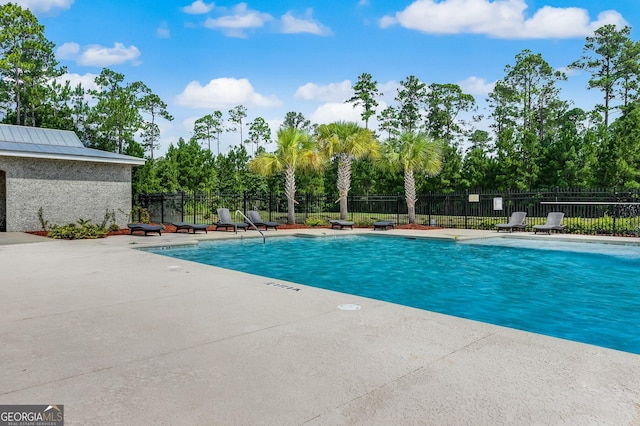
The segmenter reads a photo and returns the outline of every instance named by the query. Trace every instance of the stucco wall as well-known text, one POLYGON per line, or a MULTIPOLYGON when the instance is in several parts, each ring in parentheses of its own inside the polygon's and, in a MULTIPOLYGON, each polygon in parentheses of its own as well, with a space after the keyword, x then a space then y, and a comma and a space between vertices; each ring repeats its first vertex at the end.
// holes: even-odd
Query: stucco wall
POLYGON ((41 230, 41 225, 38 216, 38 211, 42 206, 44 218, 50 224, 62 225, 76 222, 80 219, 89 219, 94 223, 102 223, 107 210, 116 212, 117 223, 122 227, 126 226, 131 208, 131 166, 117 164, 76 161, 33 159, 0 156, 0 170, 5 170, 6 182, 6 231, 24 231, 41 230))
POLYGON ((5 174, 3 170, 0 170, 0 232, 6 231, 6 200, 5 196, 6 192, 6 187, 5 174))

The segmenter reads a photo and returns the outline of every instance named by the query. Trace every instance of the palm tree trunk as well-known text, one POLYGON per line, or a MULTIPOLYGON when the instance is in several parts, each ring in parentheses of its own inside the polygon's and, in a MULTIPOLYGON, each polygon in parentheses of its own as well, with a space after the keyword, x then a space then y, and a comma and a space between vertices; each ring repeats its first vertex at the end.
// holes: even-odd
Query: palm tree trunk
POLYGON ((415 205, 417 200, 414 175, 412 169, 406 169, 404 172, 404 178, 405 194, 408 212, 408 218, 409 224, 415 224, 416 222, 415 205))
POLYGON ((287 165, 285 173, 285 193, 287 197, 288 203, 288 224, 295 224, 295 194, 296 190, 295 179, 295 168, 290 165, 287 165))
POLYGON ((347 220, 348 212, 347 197, 350 189, 351 171, 351 157, 346 154, 341 154, 339 158, 338 169, 337 188, 339 192, 340 210, 340 220, 347 220))

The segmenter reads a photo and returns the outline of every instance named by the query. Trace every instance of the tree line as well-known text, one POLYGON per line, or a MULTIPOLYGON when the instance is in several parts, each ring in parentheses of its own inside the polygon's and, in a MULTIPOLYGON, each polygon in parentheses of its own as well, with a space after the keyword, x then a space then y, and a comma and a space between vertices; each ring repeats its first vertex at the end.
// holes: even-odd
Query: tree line
POLYGON ((565 66, 590 74, 587 89, 600 92, 600 102, 591 110, 583 110, 561 95, 560 84, 569 77, 546 62, 541 54, 525 49, 517 53, 487 97, 487 113, 481 116, 475 98, 453 83, 426 83, 413 74, 401 80, 392 105, 379 110, 381 93, 372 74, 362 73, 352 87, 353 95, 345 101, 361 108, 362 124, 341 122, 317 125, 298 112, 287 113, 274 141, 266 120, 260 116, 247 123, 247 109, 241 104, 229 110, 225 120, 223 111, 214 111, 196 120, 193 131, 170 147, 161 158, 153 158, 160 137, 159 120, 172 120, 166 103, 142 82, 127 82, 124 75, 104 68, 90 90, 56 80, 67 71, 55 61, 54 44, 45 38, 43 28, 29 10, 10 3, 0 6, 0 112, 4 123, 73 130, 88 147, 148 158, 147 165, 134 169, 133 192, 194 191, 244 192, 269 190, 332 195, 341 203, 348 191, 359 193, 390 193, 566 187, 640 187, 640 103, 637 96, 640 71, 640 43, 631 39, 631 28, 605 25, 586 38, 582 52, 576 52, 573 61, 565 66), (293 143, 310 158, 316 155, 318 167, 296 166, 294 172, 277 163, 293 143), (238 132, 238 143, 224 154, 218 149, 222 132, 238 132), (423 149, 425 153, 413 152, 416 161, 401 160, 412 149, 423 149), (481 123, 490 123, 487 129, 478 128, 481 123), (378 128, 370 129, 374 116, 378 128), (366 148, 361 150, 355 140, 366 148))

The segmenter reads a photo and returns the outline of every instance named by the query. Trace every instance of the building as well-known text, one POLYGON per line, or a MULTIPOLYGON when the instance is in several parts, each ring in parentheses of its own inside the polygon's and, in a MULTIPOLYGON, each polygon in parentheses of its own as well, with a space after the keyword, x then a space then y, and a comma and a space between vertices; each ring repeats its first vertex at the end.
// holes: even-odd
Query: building
POLYGON ((42 230, 39 214, 50 224, 62 225, 88 219, 97 224, 102 223, 106 214, 115 212, 116 223, 122 227, 128 222, 131 210, 131 174, 133 166, 144 165, 144 159, 86 148, 74 132, 68 131, 0 124, 0 231, 29 231, 42 230))

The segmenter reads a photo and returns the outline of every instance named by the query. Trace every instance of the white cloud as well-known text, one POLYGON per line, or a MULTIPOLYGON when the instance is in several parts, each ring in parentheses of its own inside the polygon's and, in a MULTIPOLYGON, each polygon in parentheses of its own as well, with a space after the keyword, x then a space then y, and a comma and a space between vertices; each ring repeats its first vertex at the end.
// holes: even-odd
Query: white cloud
POLYGON ((516 34, 523 38, 559 38, 580 37, 590 35, 598 28, 606 24, 610 24, 624 26, 625 22, 621 15, 617 12, 613 11, 607 11, 602 13, 598 16, 598 20, 591 22, 587 10, 579 8, 557 8, 548 6, 544 6, 536 12, 532 18, 524 22, 520 29, 520 33, 516 34))
POLYGON ((566 66, 564 67, 560 67, 555 70, 563 73, 567 76, 571 76, 580 74, 581 71, 578 69, 566 66))
POLYGON ((396 18, 389 16, 383 16, 379 21, 379 26, 384 29, 394 25, 398 23, 398 21, 396 18))
POLYGON ((182 129, 190 134, 192 134, 194 129, 195 121, 202 117, 200 116, 190 116, 181 121, 182 129))
POLYGON ((248 9, 246 3, 240 3, 234 7, 232 14, 216 18, 209 18, 205 21, 204 26, 211 29, 220 29, 226 36, 243 38, 247 36, 244 30, 259 28, 264 26, 266 22, 272 21, 273 17, 266 13, 262 13, 258 11, 248 9))
POLYGON ((130 61, 135 61, 141 54, 137 47, 133 46, 126 47, 121 43, 115 43, 113 47, 106 47, 98 45, 88 45, 83 50, 78 43, 72 42, 66 42, 56 49, 56 57, 60 60, 75 60, 79 65, 105 67, 130 61))
POLYGON ((163 21, 160 25, 156 30, 156 37, 166 39, 166 38, 170 38, 170 30, 166 21, 163 21))
POLYGON ((76 59, 80 51, 80 45, 76 43, 72 42, 68 42, 61 45, 56 49, 56 55, 57 59, 62 60, 72 60, 76 59))
POLYGON ((59 9, 66 10, 70 8, 74 1, 75 0, 1 0, 0 4, 14 3, 23 8, 31 10, 34 13, 42 12, 45 13, 49 12, 55 9, 59 9))
POLYGON ((113 47, 107 47, 99 45, 89 45, 81 54, 77 61, 79 65, 104 67, 136 60, 140 55, 141 53, 137 47, 133 46, 126 47, 124 44, 116 42, 113 47))
POLYGON ((327 124, 338 121, 351 121, 359 123, 363 120, 361 118, 362 109, 359 105, 354 108, 352 104, 341 102, 342 103, 333 102, 329 102, 319 106, 315 111, 313 111, 309 117, 312 123, 321 124, 327 124))
POLYGON ((323 101, 323 102, 332 101, 342 102, 351 97, 353 93, 352 88, 351 80, 344 80, 343 82, 335 83, 331 83, 327 85, 321 86, 314 83, 307 83, 297 89, 294 95, 294 99, 310 100, 323 101))
POLYGON ((302 33, 307 33, 324 36, 332 35, 331 29, 321 24, 312 18, 312 9, 307 9, 304 18, 300 19, 293 16, 290 11, 281 17, 281 32, 289 34, 302 33))
POLYGON ((275 142, 277 139, 277 132, 280 127, 283 123, 284 119, 266 119, 266 121, 268 125, 271 130, 271 134, 272 142, 275 142))
POLYGON ((63 84, 65 81, 69 81, 71 87, 74 88, 80 83, 85 91, 99 89, 95 82, 96 74, 88 73, 82 75, 75 73, 66 73, 61 76, 56 78, 55 80, 63 84))
POLYGON ((463 92, 473 95, 485 95, 493 91, 495 86, 495 82, 487 82, 485 79, 473 76, 468 78, 457 83, 460 87, 463 92))
POLYGON ((405 28, 433 34, 447 34, 462 33, 483 34, 500 38, 567 38, 591 35, 595 29, 605 24, 626 25, 625 20, 618 12, 611 10, 600 13, 596 21, 591 22, 586 9, 574 7, 565 8, 546 6, 539 9, 529 18, 524 17, 527 6, 525 0, 416 0, 403 10, 391 16, 385 16, 379 20, 380 27, 385 28, 397 24, 405 28))
POLYGON ((81 85, 85 92, 83 99, 91 106, 95 105, 97 101, 87 92, 90 90, 98 90, 98 87, 95 82, 96 74, 88 73, 82 75, 75 73, 66 73, 61 76, 55 78, 55 81, 63 85, 68 81, 71 88, 75 89, 79 83, 81 85))
POLYGON ((176 103, 181 106, 189 108, 226 108, 238 105, 261 107, 272 107, 281 105, 281 101, 276 96, 265 96, 256 92, 250 82, 246 79, 224 78, 210 80, 204 87, 197 81, 190 82, 185 88, 182 93, 177 96, 176 103))
POLYGON ((383 94, 382 98, 392 101, 396 97, 398 89, 400 85, 397 81, 391 80, 384 83, 379 84, 378 87, 379 92, 383 94))
POLYGON ((612 10, 608 10, 603 12, 598 15, 598 19, 590 24, 590 35, 598 29, 605 25, 611 24, 621 28, 629 24, 620 13, 616 11, 612 10))
POLYGON ((205 14, 212 10, 216 5, 213 3, 205 3, 201 0, 197 0, 188 6, 186 6, 181 9, 184 13, 191 14, 205 14))

